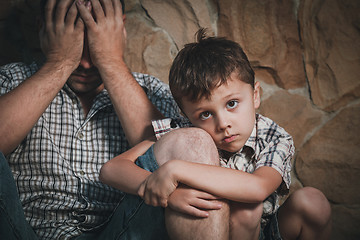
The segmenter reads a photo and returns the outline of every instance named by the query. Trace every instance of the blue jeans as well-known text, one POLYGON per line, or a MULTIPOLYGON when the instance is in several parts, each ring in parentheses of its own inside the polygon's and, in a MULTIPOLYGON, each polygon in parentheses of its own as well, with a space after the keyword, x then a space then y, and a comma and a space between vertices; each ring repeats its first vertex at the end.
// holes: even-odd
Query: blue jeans
MULTIPOLYGON (((114 212, 108 223, 101 229, 95 232, 84 233, 74 239, 79 240, 96 240, 100 239, 109 240, 153 240, 169 239, 165 227, 164 212, 164 208, 146 205, 140 197, 128 194, 123 199, 114 212)), ((2 153, 0 153, 0 238, 8 240, 16 239, 23 240, 37 240, 38 238, 25 218, 13 176, 6 159, 2 153)), ((152 147, 136 162, 139 166, 149 171, 157 170, 158 166, 154 157, 152 147)))
POLYGON ((1 239, 11 240, 16 239, 22 240, 24 239, 29 240, 33 240, 38 239, 36 235, 27 221, 26 221, 15 183, 13 176, 7 161, 2 153, 0 151, 0 233, 1 239))

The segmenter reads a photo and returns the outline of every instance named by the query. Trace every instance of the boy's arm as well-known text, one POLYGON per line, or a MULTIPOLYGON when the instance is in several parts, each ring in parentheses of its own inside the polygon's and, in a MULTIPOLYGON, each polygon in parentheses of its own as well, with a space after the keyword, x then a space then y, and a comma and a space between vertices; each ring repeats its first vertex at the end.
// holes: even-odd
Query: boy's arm
MULTIPOLYGON (((179 182, 194 188, 228 199, 241 202, 261 202, 277 189, 283 181, 289 188, 290 182, 291 160, 294 153, 293 141, 290 135, 280 128, 275 132, 277 133, 260 153, 256 161, 256 169, 252 174, 237 170, 193 163, 185 161, 175 160, 165 163, 164 166, 151 176, 147 177, 147 188, 157 191, 158 186, 152 182, 173 182, 176 186, 179 182), (162 180, 153 181, 152 178, 162 178, 162 180)), ((168 198, 167 191, 163 189, 163 193, 162 198, 168 198)), ((148 195, 143 198, 151 203, 148 195)), ((169 189, 168 193, 171 193, 171 189, 169 189)), ((147 192, 151 192, 152 190, 147 190, 147 192)))
MULTIPOLYGON (((104 183, 128 193, 143 197, 145 193, 139 192, 139 186, 144 184, 145 181, 152 173, 141 168, 135 164, 136 159, 141 155, 143 155, 154 142, 153 141, 145 140, 127 151, 105 163, 101 169, 99 178, 104 183)), ((218 198, 208 193, 184 187, 175 190, 176 186, 171 190, 178 193, 172 195, 172 203, 170 207, 177 211, 193 215, 199 217, 207 217, 208 215, 207 210, 215 210, 221 208, 219 204, 209 200, 219 199, 218 198)), ((165 202, 161 202, 161 199, 154 194, 152 198, 157 200, 152 201, 154 206, 167 206, 167 198, 165 202)), ((160 182, 157 187, 157 189, 161 189, 160 182)))
POLYGON ((137 192, 140 184, 152 173, 141 168, 135 164, 136 159, 147 151, 154 142, 149 140, 146 140, 136 145, 132 148, 125 152, 117 156, 106 163, 102 166, 99 177, 100 181, 115 188, 116 188, 128 193, 137 195, 137 192))
MULTIPOLYGON (((186 185, 212 194, 220 197, 235 201, 250 203, 263 201, 281 185, 282 178, 279 172, 270 167, 261 167, 252 174, 237 170, 209 165, 202 164, 179 160, 173 160, 166 163, 154 174, 148 177, 146 181, 146 189, 165 189, 169 182, 175 185, 182 183, 186 185), (165 185, 159 185, 159 183, 168 183, 165 185)), ((152 204, 152 194, 146 195, 152 191, 147 190, 144 197, 145 201, 152 204)), ((163 198, 168 198, 166 190, 162 190, 164 194, 163 198)), ((174 189, 169 189, 170 194, 174 189)))

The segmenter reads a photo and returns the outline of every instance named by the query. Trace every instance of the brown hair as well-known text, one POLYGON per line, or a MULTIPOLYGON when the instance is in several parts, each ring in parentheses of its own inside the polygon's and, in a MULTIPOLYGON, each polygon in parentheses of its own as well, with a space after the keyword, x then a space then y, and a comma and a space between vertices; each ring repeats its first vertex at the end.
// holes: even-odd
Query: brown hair
POLYGON ((169 82, 170 88, 176 102, 181 108, 181 98, 186 97, 191 101, 197 101, 203 97, 208 98, 214 88, 227 82, 227 80, 231 73, 236 71, 240 80, 254 87, 254 72, 250 64, 246 55, 238 43, 221 37, 206 37, 206 29, 201 29, 195 34, 197 42, 187 44, 177 55, 172 64, 169 75, 169 82))

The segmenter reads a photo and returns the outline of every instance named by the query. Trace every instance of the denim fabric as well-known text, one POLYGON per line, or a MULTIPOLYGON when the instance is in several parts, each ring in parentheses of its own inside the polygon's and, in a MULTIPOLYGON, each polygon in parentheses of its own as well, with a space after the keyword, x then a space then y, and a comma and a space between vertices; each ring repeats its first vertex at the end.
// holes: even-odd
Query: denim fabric
MULTIPOLYGON (((168 239, 165 224, 163 208, 146 205, 140 197, 133 195, 127 194, 115 210, 111 218, 105 227, 95 232, 85 233, 75 238, 77 240, 96 240, 100 239, 113 240, 157 240, 168 239)), ((18 239, 21 240, 37 240, 38 238, 25 218, 11 170, 8 165, 7 161, 4 156, 0 152, 0 238, 8 240, 18 239)), ((138 159, 137 164, 146 170, 151 171, 155 171, 158 167, 156 160, 155 160, 152 147, 143 155, 138 159)))
POLYGON ((18 194, 12 172, 9 166, 7 161, 2 153, 0 153, 0 235, 1 239, 11 240, 15 239, 24 240, 34 240, 38 239, 36 235, 27 221, 26 221, 21 203, 18 194))
POLYGON ((279 228, 278 223, 278 210, 276 213, 272 215, 269 221, 262 231, 260 233, 259 240, 282 240, 282 237, 281 237, 279 228))
MULTIPOLYGON (((114 213, 110 221, 100 235, 98 239, 135 240, 161 240, 169 239, 165 226, 164 209, 160 207, 155 207, 147 205, 140 197, 133 195, 127 194, 121 202, 114 213)), ((140 156, 136 162, 137 165, 146 170, 152 172, 159 168, 155 159, 153 151, 153 147, 150 147, 144 155, 140 156)))

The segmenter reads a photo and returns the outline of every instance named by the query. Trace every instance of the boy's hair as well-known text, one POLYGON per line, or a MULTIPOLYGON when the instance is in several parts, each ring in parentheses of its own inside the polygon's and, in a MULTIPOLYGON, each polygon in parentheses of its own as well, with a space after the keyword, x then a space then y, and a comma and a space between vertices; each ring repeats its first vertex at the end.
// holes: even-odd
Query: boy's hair
POLYGON ((231 73, 236 72, 240 80, 254 87, 254 72, 250 64, 246 55, 238 43, 219 37, 206 37, 205 29, 200 29, 196 34, 197 42, 186 44, 184 48, 178 53, 172 64, 169 75, 169 83, 171 91, 175 100, 181 108, 181 99, 184 97, 191 101, 197 101, 204 97, 209 98, 212 90, 226 82, 231 73))
MULTIPOLYGON (((44 21, 45 17, 45 6, 48 0, 41 0, 40 3, 40 11, 41 17, 44 21)), ((125 9, 125 5, 124 0, 120 0, 122 7, 122 11, 124 15, 125 9)))

